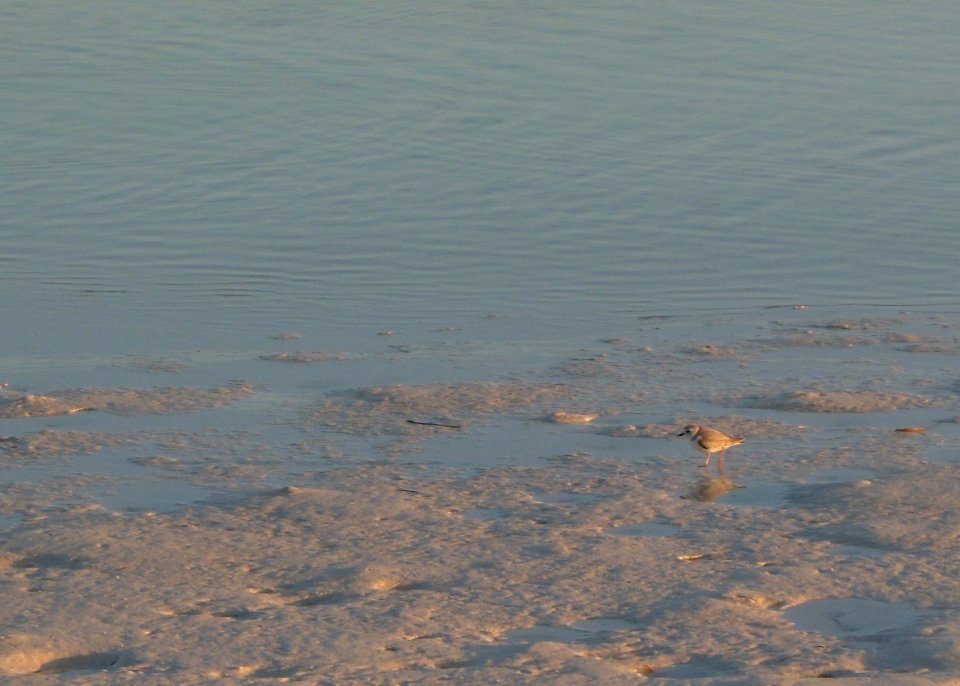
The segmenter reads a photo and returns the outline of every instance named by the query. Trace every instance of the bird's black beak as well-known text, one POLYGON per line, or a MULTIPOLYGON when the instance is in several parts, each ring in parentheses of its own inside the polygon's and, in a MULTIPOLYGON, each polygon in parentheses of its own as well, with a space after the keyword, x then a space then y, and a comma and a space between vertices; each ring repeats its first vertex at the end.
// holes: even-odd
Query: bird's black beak
POLYGON ((685 435, 685 432, 682 432, 676 435, 679 437, 683 437, 681 436, 685 435))

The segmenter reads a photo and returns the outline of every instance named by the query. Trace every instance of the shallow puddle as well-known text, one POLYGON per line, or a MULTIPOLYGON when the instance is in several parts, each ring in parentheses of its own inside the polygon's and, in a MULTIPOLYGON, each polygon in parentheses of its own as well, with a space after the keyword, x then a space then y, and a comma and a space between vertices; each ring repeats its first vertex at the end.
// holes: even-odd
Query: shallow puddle
POLYGON ((4 514, 0 515, 0 531, 19 525, 24 519, 24 515, 19 513, 14 514, 4 514))
POLYGON ((786 496, 790 485, 778 482, 770 483, 748 481, 744 487, 733 492, 724 501, 731 504, 767 509, 777 509, 783 507, 786 502, 786 496))
POLYGON ((601 617, 579 621, 569 626, 557 626, 537 625, 527 628, 508 631, 503 635, 511 641, 526 643, 532 643, 544 641, 553 642, 575 642, 591 639, 606 634, 637 628, 636 624, 620 618, 612 617, 601 617))
POLYGON ((838 598, 812 600, 790 608, 783 613, 799 630, 841 637, 867 637, 892 629, 912 627, 924 614, 906 604, 855 598, 838 598))
POLYGON ((878 557, 884 554, 886 551, 876 548, 872 548, 865 546, 861 546, 850 544, 836 544, 829 549, 830 553, 839 557, 854 558, 867 558, 878 557))
POLYGON ((718 500, 727 504, 768 509, 776 509, 784 506, 789 485, 779 482, 764 482, 746 478, 743 483, 735 482, 724 477, 702 479, 689 490, 686 497, 703 502, 718 500))
POLYGON ((572 627, 578 630, 594 633, 609 633, 638 628, 637 624, 621 618, 613 617, 601 617, 599 618, 589 619, 576 622, 572 627))
POLYGON ((207 502, 216 497, 216 491, 179 480, 153 477, 143 480, 129 481, 119 484, 113 483, 103 489, 91 488, 92 493, 107 510, 113 512, 173 512, 194 503, 207 502))
MULTIPOLYGON (((104 460, 85 463, 86 473, 81 475, 72 463, 60 463, 54 467, 32 464, 7 468, 2 471, 3 479, 12 482, 28 482, 39 473, 55 477, 49 481, 59 484, 55 499, 46 506, 70 507, 80 505, 96 504, 111 512, 173 512, 195 503, 207 503, 221 499, 227 488, 214 488, 151 472, 124 460, 104 460)), ((20 523, 22 516, 4 515, 0 517, 0 528, 10 528, 20 523)))
POLYGON ((860 481, 869 480, 876 478, 878 474, 876 471, 867 469, 841 468, 832 468, 819 471, 801 480, 801 484, 820 484, 851 483, 860 481))

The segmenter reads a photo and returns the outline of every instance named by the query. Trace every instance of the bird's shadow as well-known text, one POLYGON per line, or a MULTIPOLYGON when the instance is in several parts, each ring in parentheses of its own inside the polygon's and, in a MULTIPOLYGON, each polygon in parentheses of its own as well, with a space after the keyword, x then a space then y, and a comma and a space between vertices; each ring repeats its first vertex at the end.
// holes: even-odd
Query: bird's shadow
POLYGON ((683 497, 701 502, 706 502, 715 500, 735 490, 743 488, 746 486, 736 483, 722 475, 715 478, 708 476, 703 476, 694 484, 683 497))

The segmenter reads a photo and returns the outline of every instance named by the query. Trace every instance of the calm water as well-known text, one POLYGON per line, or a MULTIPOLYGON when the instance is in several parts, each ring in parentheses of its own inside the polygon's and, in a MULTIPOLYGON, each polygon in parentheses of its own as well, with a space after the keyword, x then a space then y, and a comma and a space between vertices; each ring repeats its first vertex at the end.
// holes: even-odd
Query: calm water
POLYGON ((515 335, 550 338, 610 327, 637 316, 794 303, 956 306, 960 210, 960 45, 960 11, 942 3, 658 3, 553 3, 549 11, 500 3, 395 3, 375 10, 353 3, 101 3, 94 7, 17 1, 0 10, 4 96, 0 273, 5 324, 0 342, 7 353, 141 352, 200 347, 226 350, 286 329, 346 339, 423 320, 457 326, 488 314, 516 315, 529 325, 515 335))
MULTIPOLYGON (((935 2, 763 2, 551 3, 549 10, 498 2, 265 3, 99 2, 95 4, 8 1, 0 11, 0 78, 2 82, 0 232, 0 359, 13 386, 113 383, 97 356, 193 354, 194 367, 176 382, 204 382, 203 359, 270 350, 269 336, 295 330, 304 349, 368 351, 428 339, 437 328, 458 327, 468 339, 502 346, 503 358, 459 360, 462 367, 511 373, 528 369, 522 360, 609 336, 634 333, 646 316, 678 316, 663 338, 680 340, 719 312, 726 331, 747 330, 772 317, 765 308, 802 303, 829 315, 915 311, 951 317, 959 311, 960 201, 960 8, 935 2)), ((244 356, 228 372, 249 379, 244 356)), ((429 380, 429 361, 416 370, 429 380)))

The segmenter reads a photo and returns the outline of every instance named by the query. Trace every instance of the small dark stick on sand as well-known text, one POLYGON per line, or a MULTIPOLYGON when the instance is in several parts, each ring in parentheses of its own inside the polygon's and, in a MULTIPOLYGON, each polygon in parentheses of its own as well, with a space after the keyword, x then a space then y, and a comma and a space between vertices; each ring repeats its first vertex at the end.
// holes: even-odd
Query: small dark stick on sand
POLYGON ((459 429, 463 427, 459 424, 452 424, 436 422, 422 421, 407 419, 407 423, 417 425, 453 429, 459 429))

